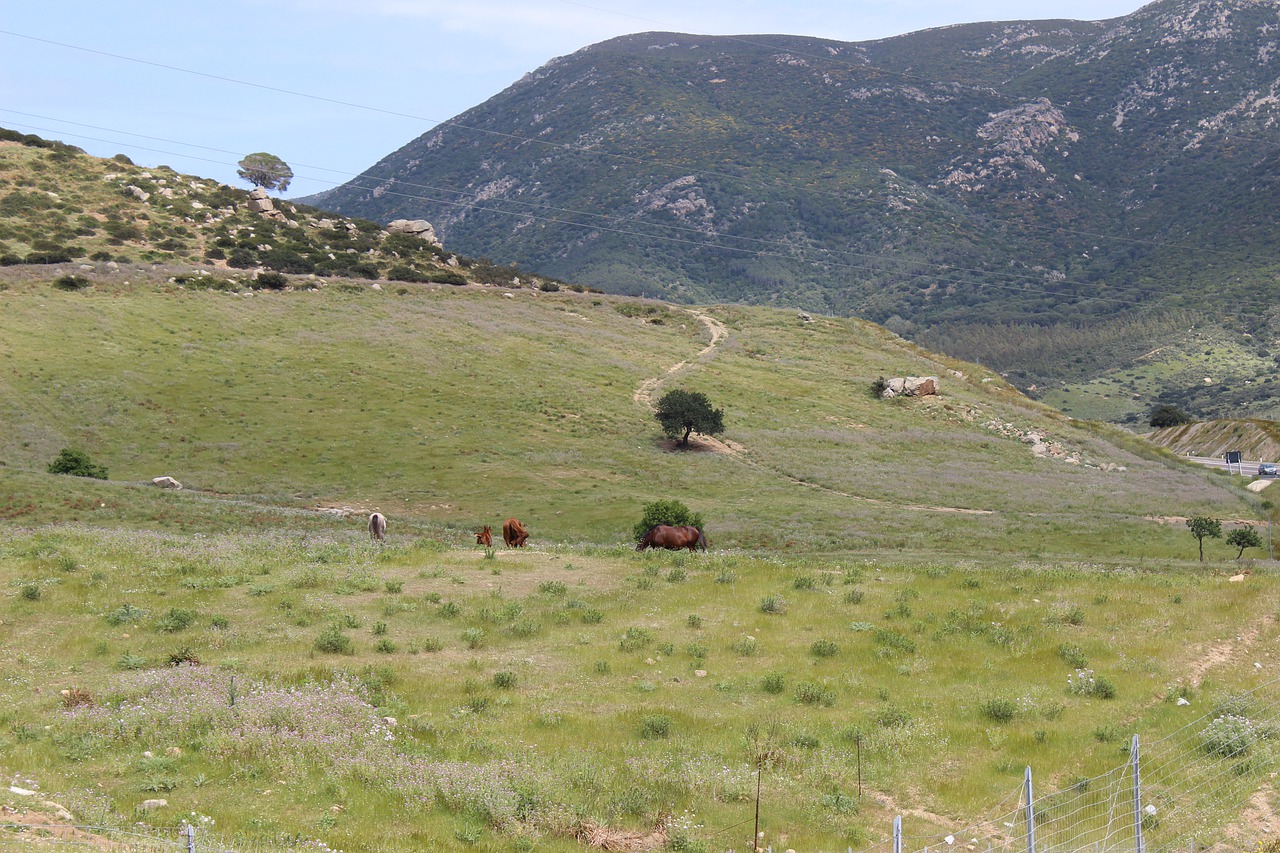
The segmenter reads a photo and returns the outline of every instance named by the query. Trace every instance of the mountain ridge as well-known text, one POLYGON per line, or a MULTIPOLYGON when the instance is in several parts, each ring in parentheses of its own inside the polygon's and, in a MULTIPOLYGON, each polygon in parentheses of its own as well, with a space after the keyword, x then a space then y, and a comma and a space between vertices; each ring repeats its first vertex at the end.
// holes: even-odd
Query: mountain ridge
MULTIPOLYGON (((485 251, 547 273, 620 293, 649 293, 684 301, 739 301, 866 317, 963 358, 975 357, 963 342, 965 330, 1015 322, 1033 328, 1101 326, 1176 307, 1210 311, 1221 327, 1273 340, 1280 331, 1274 256, 1280 233, 1267 201, 1275 179, 1275 97, 1280 81, 1273 30, 1280 18, 1275 1, 1159 0, 1129 15, 1101 22, 1059 20, 962 24, 858 44, 798 36, 714 37, 650 32, 611 39, 551 61, 485 103, 408 143, 347 184, 310 198, 315 203, 372 219, 425 216, 461 251, 485 251)), ((1025 388, 1071 380, 1070 370, 1022 371, 1023 350, 991 365, 1025 388)), ((1248 413, 1271 413, 1277 401, 1267 396, 1248 413)))

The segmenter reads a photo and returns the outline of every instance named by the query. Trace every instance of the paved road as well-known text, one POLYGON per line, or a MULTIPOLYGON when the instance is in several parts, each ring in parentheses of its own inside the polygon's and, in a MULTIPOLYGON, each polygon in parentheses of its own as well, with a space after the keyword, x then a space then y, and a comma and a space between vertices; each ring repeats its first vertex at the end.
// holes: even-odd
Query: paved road
POLYGON ((1186 456, 1188 460, 1205 466, 1228 470, 1233 473, 1240 473, 1251 478, 1258 476, 1258 467, 1261 463, 1257 461, 1246 461, 1228 466, 1226 462, 1220 457, 1208 457, 1186 456))

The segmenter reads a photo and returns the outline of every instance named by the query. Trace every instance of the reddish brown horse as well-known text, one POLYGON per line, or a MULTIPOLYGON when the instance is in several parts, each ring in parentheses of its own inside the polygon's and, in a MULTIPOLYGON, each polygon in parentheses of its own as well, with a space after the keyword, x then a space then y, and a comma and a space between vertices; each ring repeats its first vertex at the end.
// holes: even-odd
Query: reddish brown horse
POLYGON ((648 529, 635 550, 642 551, 648 548, 663 548, 669 550, 679 550, 686 547, 691 551, 699 549, 705 551, 708 543, 706 537, 699 528, 692 526, 672 526, 660 524, 648 529))
POLYGON ((507 547, 523 547, 528 539, 528 532, 524 526, 515 518, 510 518, 503 522, 503 539, 507 547))
POLYGON ((475 534, 477 544, 482 544, 487 548, 492 547, 492 542, 491 527, 487 525, 483 527, 483 529, 475 534))

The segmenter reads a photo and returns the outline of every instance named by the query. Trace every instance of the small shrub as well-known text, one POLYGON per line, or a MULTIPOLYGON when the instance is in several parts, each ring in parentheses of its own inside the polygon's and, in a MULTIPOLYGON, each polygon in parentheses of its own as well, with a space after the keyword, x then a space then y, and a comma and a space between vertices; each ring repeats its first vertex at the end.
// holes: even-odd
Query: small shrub
POLYGON ((761 612, 768 614, 779 615, 784 615, 787 611, 788 605, 785 599, 780 596, 768 596, 761 601, 760 608, 761 612))
POLYGON ((1015 700, 1005 697, 993 697, 985 700, 980 704, 980 709, 984 715, 999 723, 1006 723, 1013 720, 1017 712, 1017 704, 1015 700))
POLYGON ((814 681, 803 681, 796 688, 796 698, 801 704, 812 705, 820 705, 824 707, 829 707, 835 704, 835 694, 833 690, 825 685, 814 681))
POLYGON ((462 639, 467 648, 474 650, 482 648, 484 644, 486 636, 484 630, 479 628, 470 628, 463 631, 462 635, 462 639))
POLYGON ((1116 686, 1112 681, 1104 676, 1098 676, 1090 669, 1077 669, 1073 674, 1068 676, 1067 690, 1069 694, 1106 699, 1113 699, 1116 694, 1116 686))
POLYGON ((355 651, 353 642, 344 632, 340 625, 334 624, 322 632, 317 638, 313 647, 318 651, 330 654, 337 654, 352 655, 355 651))
POLYGON ((793 581, 793 588, 796 590, 813 590, 817 588, 817 584, 816 579, 811 576, 797 576, 793 581))
POLYGON ((83 451, 69 448, 64 448, 56 459, 48 466, 47 471, 53 474, 67 474, 89 478, 108 479, 107 469, 103 466, 94 464, 83 451))
POLYGON ((194 611, 172 607, 168 612, 159 618, 155 624, 155 629, 162 633, 175 633, 186 629, 195 621, 196 615, 194 611))
POLYGON ((185 646, 168 655, 168 662, 170 666, 180 666, 184 665, 195 666, 200 666, 200 661, 197 655, 192 651, 190 647, 185 646))
POLYGON ((719 584, 731 584, 736 582, 737 577, 736 573, 728 569, 722 569, 716 574, 715 582, 719 584))
POLYGON ((538 592, 550 596, 564 596, 567 592, 567 588, 566 584, 560 581, 546 581, 539 584, 538 592))
POLYGON ((386 623, 378 620, 375 624, 372 630, 373 635, 378 636, 383 636, 387 634, 389 629, 386 623))
POLYGON ((517 677, 515 673, 510 671, 501 671, 494 674, 493 679, 493 684, 496 688, 503 689, 511 689, 515 687, 517 682, 517 677))
POLYGON ((146 611, 126 603, 114 610, 104 616, 108 624, 115 626, 132 623, 136 623, 146 616, 146 611))
POLYGON ((74 292, 82 290, 91 286, 91 281, 83 276, 73 275, 65 275, 56 279, 53 284, 56 289, 64 291, 74 292))
POLYGON ((399 594, 403 592, 403 581, 386 581, 384 585, 385 591, 390 594, 399 594))
POLYGON ((21 587, 20 594, 22 598, 27 601, 39 601, 42 596, 41 590, 38 584, 25 584, 21 587))
POLYGON ((876 724, 884 728, 905 728, 911 724, 912 718, 908 712, 894 705, 888 705, 877 710, 873 718, 876 724))
POLYGON ((697 661, 704 659, 709 653, 709 647, 702 643, 691 643, 686 646, 686 652, 697 661))
POLYGON ((439 615, 445 618, 452 618, 458 616, 461 612, 460 606, 454 602, 446 602, 440 606, 438 611, 439 615))
POLYGON ((1077 646, 1067 644, 1063 644, 1058 647, 1058 655, 1069 665, 1078 670, 1085 670, 1088 666, 1088 661, 1087 657, 1081 648, 1077 646))
POLYGON ((755 655, 758 650, 758 645, 756 639, 751 636, 745 636, 731 644, 731 650, 740 656, 745 657, 750 657, 755 655))
POLYGON ((694 629, 700 629, 703 625, 703 618, 695 614, 690 614, 687 618, 687 626, 694 629))
POLYGON ((582 611, 581 619, 584 624, 599 624, 603 619, 603 614, 600 610, 593 608, 587 608, 582 611))
POLYGON ((673 568, 667 573, 666 580, 671 583, 676 583, 685 581, 687 578, 687 574, 685 570, 680 568, 673 568))
POLYGON ((1247 754, 1259 737, 1257 729, 1247 717, 1232 715, 1216 717, 1200 734, 1203 748, 1206 753, 1226 758, 1233 758, 1247 754))
POLYGON ((130 671, 144 669, 147 665, 147 658, 134 655, 130 652, 126 651, 118 659, 116 663, 116 668, 122 670, 130 671))
POLYGON ((597 660, 594 665, 594 672, 599 675, 608 675, 611 671, 611 667, 608 661, 602 660, 597 660))
POLYGON ((814 642, 810 647, 810 651, 815 657, 824 658, 834 657, 839 654, 839 646, 834 642, 829 640, 821 639, 814 642))
POLYGON ((843 599, 846 604, 858 605, 864 600, 864 594, 862 590, 857 588, 846 591, 843 599))
POLYGON ((786 679, 785 674, 778 672, 772 672, 766 674, 761 680, 761 690, 767 693, 775 695, 781 694, 785 691, 786 679))
POLYGON ((391 654, 396 652, 398 647, 392 640, 384 637, 377 642, 375 646, 375 652, 386 654, 391 654))
POLYGON ((670 736, 672 725, 672 719, 667 714, 655 714, 646 716, 641 720, 640 729, 640 737, 647 739, 664 739, 670 736))
POLYGON ((254 281, 255 286, 262 289, 281 290, 286 288, 289 282, 286 276, 278 272, 269 271, 260 273, 254 281))
POLYGON ((628 627, 619 642, 619 649, 624 652, 632 652, 637 651, 649 645, 654 639, 653 632, 646 628, 634 627, 628 627))
POLYGON ((210 619, 210 627, 219 630, 224 630, 228 629, 230 624, 228 618, 221 616, 215 616, 210 619))

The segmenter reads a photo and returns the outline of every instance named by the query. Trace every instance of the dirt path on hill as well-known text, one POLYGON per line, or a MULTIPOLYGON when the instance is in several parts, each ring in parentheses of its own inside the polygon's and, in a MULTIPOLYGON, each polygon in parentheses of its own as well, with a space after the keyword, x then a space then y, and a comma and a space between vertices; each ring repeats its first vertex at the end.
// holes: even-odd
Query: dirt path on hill
MULTIPOLYGON (((686 452, 712 452, 730 455, 759 470, 797 485, 840 497, 873 505, 915 511, 957 513, 977 515, 993 515, 994 511, 967 508, 897 503, 853 494, 799 479, 751 458, 746 447, 733 441, 719 439, 712 436, 699 435, 696 439, 691 438, 686 452)), ((691 358, 673 365, 663 375, 644 380, 633 394, 633 400, 651 411, 655 411, 654 396, 664 382, 712 354, 729 337, 729 330, 722 322, 702 312, 688 310, 689 314, 699 320, 707 329, 711 336, 711 342, 691 358)), ((672 440, 665 445, 667 450, 674 450, 676 443, 672 440)))

